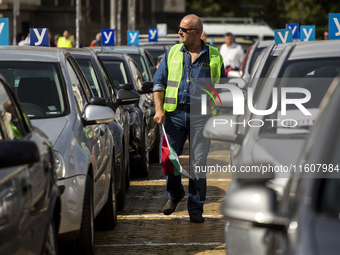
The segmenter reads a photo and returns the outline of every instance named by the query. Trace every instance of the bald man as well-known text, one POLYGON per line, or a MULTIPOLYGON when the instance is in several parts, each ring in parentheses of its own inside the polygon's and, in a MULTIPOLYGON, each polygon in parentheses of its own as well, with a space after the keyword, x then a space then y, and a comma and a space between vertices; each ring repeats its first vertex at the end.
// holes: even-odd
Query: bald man
MULTIPOLYGON (((156 109, 156 113, 154 117, 154 121, 159 124, 163 124, 167 135, 169 143, 176 152, 178 156, 182 154, 184 144, 188 137, 190 142, 190 174, 196 178, 189 180, 189 193, 187 206, 191 222, 200 223, 204 222, 203 213, 203 207, 206 195, 206 180, 205 175, 197 174, 193 171, 198 166, 205 166, 210 145, 210 140, 203 137, 203 129, 206 122, 212 113, 216 112, 215 105, 209 101, 207 105, 203 107, 208 111, 206 115, 201 114, 201 97, 204 92, 200 87, 204 87, 203 83, 209 83, 212 87, 224 74, 223 59, 216 48, 207 45, 201 39, 201 35, 203 31, 203 24, 201 20, 198 16, 192 14, 186 16, 182 19, 178 28, 179 39, 181 43, 175 45, 167 51, 154 76, 154 98, 156 109)), ((185 191, 181 182, 181 175, 178 176, 167 174, 166 167, 162 161, 163 171, 165 168, 166 188, 169 198, 163 209, 163 213, 168 216, 175 211, 177 205, 185 195, 185 191)))

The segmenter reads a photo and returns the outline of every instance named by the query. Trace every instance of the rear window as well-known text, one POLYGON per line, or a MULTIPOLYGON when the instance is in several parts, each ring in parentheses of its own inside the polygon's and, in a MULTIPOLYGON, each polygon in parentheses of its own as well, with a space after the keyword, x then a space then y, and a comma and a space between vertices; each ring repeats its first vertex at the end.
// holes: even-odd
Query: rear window
MULTIPOLYGON (((263 118, 268 119, 287 119, 286 123, 279 122, 274 126, 264 125, 261 130, 261 133, 267 133, 286 134, 291 135, 308 133, 310 128, 314 123, 319 111, 319 106, 330 85, 335 77, 340 73, 340 59, 336 58, 326 58, 324 59, 318 59, 296 60, 287 61, 282 68, 278 78, 275 82, 275 86, 278 90, 277 109, 271 114, 263 118), (310 92, 311 96, 308 102, 303 103, 303 107, 307 109, 312 114, 310 115, 304 114, 299 107, 294 104, 287 104, 286 113, 282 112, 281 106, 281 94, 282 88, 303 88, 310 92)), ((306 97, 303 93, 295 92, 288 92, 285 98, 289 99, 298 100, 306 97)), ((272 96, 266 109, 270 109, 272 106, 272 96)))
POLYGON ((14 62, 5 61, 0 63, 0 72, 9 83, 21 102, 27 114, 27 116, 34 119, 58 117, 66 114, 67 105, 65 99, 65 90, 60 77, 60 70, 57 63, 26 62, 22 61, 14 62))

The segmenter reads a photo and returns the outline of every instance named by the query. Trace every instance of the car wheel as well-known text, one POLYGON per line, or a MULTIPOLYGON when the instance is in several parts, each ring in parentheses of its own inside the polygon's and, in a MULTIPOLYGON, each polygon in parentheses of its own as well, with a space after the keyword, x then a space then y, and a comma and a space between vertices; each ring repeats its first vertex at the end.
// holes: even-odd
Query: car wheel
POLYGON ((121 186, 117 196, 117 207, 118 211, 119 211, 123 210, 125 206, 126 196, 126 181, 125 162, 125 155, 124 153, 120 154, 122 155, 120 161, 121 180, 121 186))
POLYGON ((95 222, 96 226, 96 229, 103 230, 111 230, 115 228, 117 224, 117 202, 115 184, 114 176, 114 172, 112 170, 112 176, 110 181, 110 185, 108 193, 108 197, 107 201, 101 211, 96 218, 95 222))
POLYGON ((90 255, 95 254, 94 237, 94 214, 93 197, 92 178, 89 176, 87 176, 86 181, 85 195, 84 196, 83 211, 81 225, 80 233, 77 242, 77 248, 78 254, 85 255, 90 255))
POLYGON ((155 129, 155 136, 156 134, 155 143, 153 148, 150 152, 150 162, 153 163, 159 163, 159 156, 160 158, 159 147, 161 138, 160 127, 158 124, 157 127, 155 129))
POLYGON ((126 190, 128 190, 130 186, 130 180, 131 176, 130 167, 129 154, 128 150, 127 153, 126 158, 129 160, 126 160, 126 190))
POLYGON ((42 255, 57 255, 58 253, 58 248, 56 238, 56 230, 54 220, 52 219, 49 225, 49 226, 46 237, 43 251, 42 255))
POLYGON ((149 151, 147 151, 147 143, 148 139, 146 131, 144 127, 143 132, 141 137, 142 137, 140 152, 141 157, 140 164, 140 170, 138 171, 138 175, 141 177, 147 177, 149 174, 149 151))

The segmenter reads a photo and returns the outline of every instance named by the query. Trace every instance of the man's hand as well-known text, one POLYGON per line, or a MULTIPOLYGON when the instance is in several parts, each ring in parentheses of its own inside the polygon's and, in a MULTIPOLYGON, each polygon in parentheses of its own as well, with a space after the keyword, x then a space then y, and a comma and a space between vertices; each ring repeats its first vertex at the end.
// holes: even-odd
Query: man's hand
POLYGON ((155 110, 156 112, 153 119, 158 124, 164 124, 166 116, 165 115, 163 109, 163 104, 164 92, 162 91, 157 91, 153 93, 155 105, 155 110))
POLYGON ((166 117, 163 111, 158 111, 154 116, 154 118, 153 118, 156 123, 159 124, 164 124, 166 117))

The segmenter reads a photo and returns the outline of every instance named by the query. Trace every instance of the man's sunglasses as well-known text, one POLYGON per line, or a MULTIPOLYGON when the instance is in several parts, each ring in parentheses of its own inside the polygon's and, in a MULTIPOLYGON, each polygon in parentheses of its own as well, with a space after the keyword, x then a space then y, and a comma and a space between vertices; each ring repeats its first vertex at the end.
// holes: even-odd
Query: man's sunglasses
POLYGON ((178 27, 178 31, 181 30, 182 30, 182 32, 186 33, 190 30, 197 30, 198 28, 189 29, 183 28, 179 26, 178 27))

